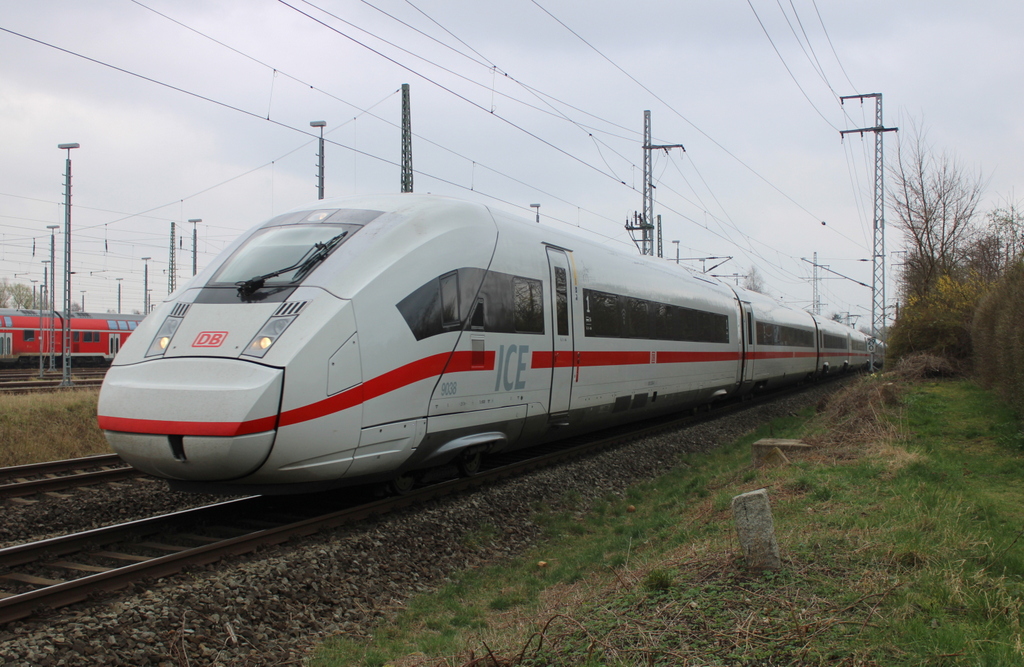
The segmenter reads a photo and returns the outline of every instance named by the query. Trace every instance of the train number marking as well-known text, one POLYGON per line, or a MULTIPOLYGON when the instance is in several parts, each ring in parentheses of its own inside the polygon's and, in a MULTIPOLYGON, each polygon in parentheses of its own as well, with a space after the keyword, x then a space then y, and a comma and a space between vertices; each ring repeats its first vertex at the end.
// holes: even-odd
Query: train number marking
POLYGON ((527 367, 527 360, 529 353, 529 345, 511 345, 506 349, 502 344, 496 357, 496 373, 495 392, 503 387, 505 391, 520 390, 525 388, 525 380, 521 380, 521 374, 527 367), (509 377, 510 371, 513 367, 513 357, 518 357, 514 363, 515 373, 514 380, 509 377))
POLYGON ((205 331, 198 334, 191 347, 200 347, 213 348, 220 347, 226 338, 228 332, 220 331, 205 331))
POLYGON ((440 392, 441 396, 454 396, 457 392, 457 382, 443 382, 440 386, 440 392))

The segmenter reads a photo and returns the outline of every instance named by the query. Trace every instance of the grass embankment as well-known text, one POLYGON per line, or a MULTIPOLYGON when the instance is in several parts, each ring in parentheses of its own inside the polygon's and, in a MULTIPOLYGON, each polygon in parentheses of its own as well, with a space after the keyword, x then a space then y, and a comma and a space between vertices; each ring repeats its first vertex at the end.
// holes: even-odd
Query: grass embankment
POLYGON ((0 467, 79 457, 111 451, 96 422, 98 389, 75 389, 44 393, 4 395, 0 400, 0 467))
MULTIPOLYGON (((393 622, 377 628, 372 638, 334 638, 320 649, 315 665, 794 665, 1024 665, 1021 621, 1024 602, 1024 438, 1012 414, 989 394, 964 381, 925 382, 905 387, 874 376, 819 413, 780 421, 712 454, 688 456, 663 479, 631 489, 625 498, 610 497, 581 514, 569 509, 537 512, 550 538, 517 562, 461 574, 438 592, 413 598, 393 622), (784 563, 782 572, 759 574, 743 569, 729 508, 732 496, 760 488, 768 489, 784 563), (818 444, 814 455, 786 466, 754 470, 749 465, 749 443, 767 436, 805 438, 818 444)), ((501 530, 483 530, 477 538, 484 551, 501 530)))

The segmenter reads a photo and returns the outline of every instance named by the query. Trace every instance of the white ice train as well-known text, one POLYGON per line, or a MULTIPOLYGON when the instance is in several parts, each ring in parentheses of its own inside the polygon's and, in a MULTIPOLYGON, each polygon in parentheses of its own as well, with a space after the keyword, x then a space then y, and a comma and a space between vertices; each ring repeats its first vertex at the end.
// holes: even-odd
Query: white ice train
POLYGON ((399 490, 409 487, 423 469, 456 461, 465 474, 476 470, 483 455, 708 403, 726 397, 868 364, 867 339, 857 331, 657 259, 632 255, 480 205, 441 197, 405 194, 327 200, 273 218, 243 235, 201 273, 148 316, 116 356, 99 396, 98 421, 113 448, 130 464, 186 490, 274 493, 304 492, 366 482, 389 481, 399 490))

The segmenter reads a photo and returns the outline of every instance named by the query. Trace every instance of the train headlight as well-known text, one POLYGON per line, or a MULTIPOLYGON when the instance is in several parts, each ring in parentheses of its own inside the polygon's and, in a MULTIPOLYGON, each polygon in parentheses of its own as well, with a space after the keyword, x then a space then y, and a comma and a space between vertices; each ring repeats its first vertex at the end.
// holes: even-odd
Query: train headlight
POLYGON ((150 357, 164 354, 182 320, 181 318, 172 317, 168 317, 160 327, 145 356, 150 357))
POLYGON ((248 356, 262 358, 274 343, 293 321, 295 316, 288 317, 272 317, 257 334, 242 354, 248 356))

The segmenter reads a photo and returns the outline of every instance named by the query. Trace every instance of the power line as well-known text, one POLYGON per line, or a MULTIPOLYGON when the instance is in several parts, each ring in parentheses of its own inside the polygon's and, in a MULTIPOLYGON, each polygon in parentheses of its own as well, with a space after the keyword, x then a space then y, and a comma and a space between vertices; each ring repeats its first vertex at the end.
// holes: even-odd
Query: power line
MULTIPOLYGON (((502 116, 486 109, 479 104, 448 87, 434 80, 372 47, 360 41, 315 17, 290 4, 285 0, 277 1, 313 21, 375 54, 391 63, 432 84, 459 99, 476 108, 487 113, 569 158, 613 180, 617 180, 614 176, 605 172, 593 165, 544 139, 538 135, 502 116)), ((619 181, 622 185, 626 185, 624 181, 619 181)))
POLYGON ((826 28, 822 17, 815 0, 811 0, 820 24, 839 67, 847 81, 853 89, 857 89, 848 75, 840 59, 833 43, 826 28))
POLYGON ((838 131, 839 130, 821 111, 814 103, 801 85, 785 60, 753 5, 752 0, 747 0, 748 5, 753 13, 763 31, 790 77, 806 100, 815 111, 829 126, 838 131))
POLYGON ((616 63, 549 11, 539 4, 538 0, 530 0, 533 4, 603 58, 632 81, 714 145, 787 200, 816 220, 820 221, 821 217, 814 214, 749 165, 704 131, 656 93, 616 63))

